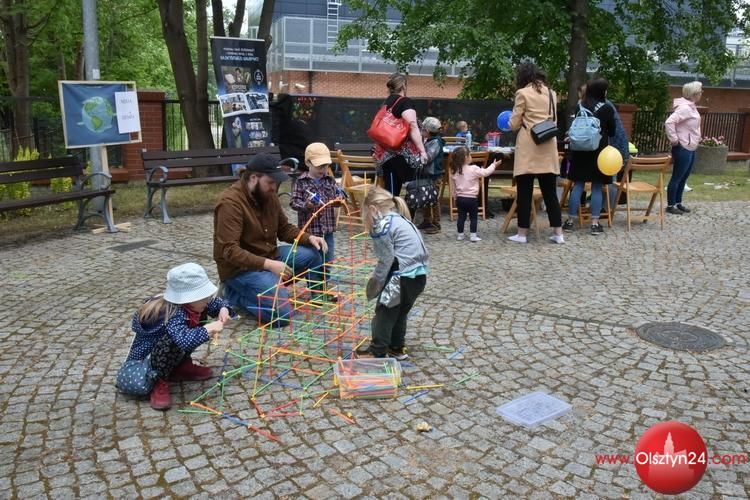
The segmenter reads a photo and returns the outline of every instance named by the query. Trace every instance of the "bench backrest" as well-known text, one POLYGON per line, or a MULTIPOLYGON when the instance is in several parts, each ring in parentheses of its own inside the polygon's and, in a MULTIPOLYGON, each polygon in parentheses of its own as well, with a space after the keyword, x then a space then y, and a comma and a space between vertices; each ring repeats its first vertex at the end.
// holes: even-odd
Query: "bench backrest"
POLYGON ((0 162, 0 184, 8 184, 32 181, 42 179, 49 179, 63 177, 79 177, 83 174, 84 168, 84 164, 79 156, 66 156, 57 158, 30 160, 10 162, 0 162))
POLYGON ((266 146, 250 149, 241 149, 237 148, 225 149, 190 150, 180 151, 142 150, 142 157, 145 171, 152 170, 161 166, 169 168, 180 168, 184 167, 195 168, 221 166, 235 164, 246 164, 251 158, 260 153, 266 153, 278 156, 280 149, 276 146, 266 146))

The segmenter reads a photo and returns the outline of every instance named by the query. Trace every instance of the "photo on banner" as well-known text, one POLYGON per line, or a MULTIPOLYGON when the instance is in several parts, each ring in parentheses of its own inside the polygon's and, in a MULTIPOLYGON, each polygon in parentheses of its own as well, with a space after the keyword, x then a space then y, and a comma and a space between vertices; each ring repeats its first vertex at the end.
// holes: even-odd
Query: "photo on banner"
POLYGON ((266 67, 266 49, 264 40, 223 37, 211 37, 211 49, 218 90, 217 96, 224 121, 224 131, 228 147, 233 148, 253 148, 269 145, 271 138, 271 125, 266 67))

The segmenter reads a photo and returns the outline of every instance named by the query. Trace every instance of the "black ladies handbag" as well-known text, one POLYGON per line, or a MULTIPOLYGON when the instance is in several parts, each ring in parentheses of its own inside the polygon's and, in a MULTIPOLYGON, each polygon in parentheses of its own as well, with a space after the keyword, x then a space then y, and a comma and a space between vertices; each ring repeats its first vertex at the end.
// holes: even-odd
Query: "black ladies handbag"
POLYGON ((417 178, 406 185, 406 194, 405 201, 410 209, 426 208, 435 206, 438 202, 438 191, 431 179, 419 176, 421 169, 417 171, 418 173, 417 178))
POLYGON ((558 130, 556 119, 556 114, 555 107, 553 104, 553 99, 551 89, 548 89, 549 93, 549 112, 552 116, 552 119, 548 119, 531 127, 530 132, 533 141, 538 145, 542 144, 557 136, 558 130))

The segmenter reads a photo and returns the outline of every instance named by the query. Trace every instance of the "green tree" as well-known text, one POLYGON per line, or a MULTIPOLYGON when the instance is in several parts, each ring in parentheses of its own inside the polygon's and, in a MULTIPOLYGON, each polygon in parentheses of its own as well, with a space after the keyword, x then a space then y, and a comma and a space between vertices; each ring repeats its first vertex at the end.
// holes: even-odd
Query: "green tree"
POLYGON ((478 98, 510 98, 513 94, 513 68, 523 59, 531 59, 545 69, 555 87, 574 96, 576 87, 585 81, 587 67, 611 79, 613 98, 636 102, 645 108, 655 108, 666 103, 665 76, 654 69, 657 63, 694 62, 690 70, 717 81, 734 62, 724 47, 723 35, 738 24, 736 13, 740 12, 746 20, 748 7, 744 0, 614 0, 614 11, 605 10, 598 0, 508 0, 501 2, 494 0, 415 0, 407 2, 400 0, 347 0, 347 4, 361 14, 356 21, 342 28, 338 47, 343 48, 348 40, 356 38, 367 39, 369 50, 380 54, 403 69, 410 63, 420 61, 428 48, 435 47, 439 52, 435 79, 443 80, 446 65, 465 62, 463 96, 478 98), (393 27, 387 26, 386 15, 388 9, 397 9, 402 15, 401 23, 393 27))

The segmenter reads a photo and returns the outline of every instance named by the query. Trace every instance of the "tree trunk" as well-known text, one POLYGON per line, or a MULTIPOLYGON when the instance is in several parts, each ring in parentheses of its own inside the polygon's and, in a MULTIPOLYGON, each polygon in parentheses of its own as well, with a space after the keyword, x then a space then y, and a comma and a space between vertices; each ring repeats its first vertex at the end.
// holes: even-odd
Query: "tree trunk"
MULTIPOLYGON (((157 0, 162 24, 162 29, 167 48, 181 106, 181 110, 188 137, 189 147, 193 149, 208 149, 214 147, 213 140, 207 116, 205 82, 203 86, 203 95, 199 100, 198 87, 193 67, 193 62, 184 30, 183 0, 157 0), (199 109, 202 103, 204 109, 199 109)), ((205 51, 206 42, 205 37, 207 28, 203 28, 203 46, 205 51)), ((204 19, 205 27, 205 0, 202 0, 204 19)), ((202 71, 207 75, 207 68, 204 64, 202 71)), ((197 7, 197 11, 202 10, 197 7)), ((199 62, 201 57, 199 53, 199 62)))
POLYGON ((4 40, 8 85, 12 98, 13 126, 12 149, 13 155, 22 146, 30 148, 35 148, 31 124, 31 102, 29 98, 29 50, 28 27, 22 0, 14 3, 10 0, 2 0, 2 10, 4 14, 0 16, 0 23, 4 40))
POLYGON ((223 4, 222 0, 211 0, 212 12, 213 28, 213 32, 214 36, 219 37, 225 37, 226 34, 224 26, 223 11, 223 4))
POLYGON ((242 28, 244 22, 245 8, 246 0, 237 0, 234 16, 228 27, 229 35, 231 37, 240 37, 242 28))
POLYGON ((275 2, 275 0, 264 0, 259 23, 258 33, 257 37, 266 41, 266 49, 268 49, 272 42, 272 38, 270 34, 270 31, 273 19, 273 13, 275 2))
POLYGON ((579 86, 587 81, 587 74, 586 74, 588 54, 588 19, 589 15, 588 6, 588 0, 569 0, 569 9, 571 14, 572 26, 571 37, 569 49, 570 61, 569 59, 568 86, 568 97, 566 107, 566 128, 570 121, 569 117, 575 112, 577 101, 577 91, 579 86))

